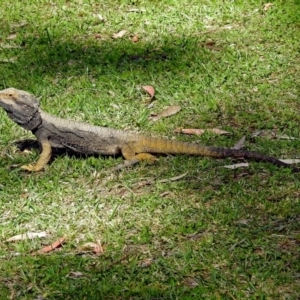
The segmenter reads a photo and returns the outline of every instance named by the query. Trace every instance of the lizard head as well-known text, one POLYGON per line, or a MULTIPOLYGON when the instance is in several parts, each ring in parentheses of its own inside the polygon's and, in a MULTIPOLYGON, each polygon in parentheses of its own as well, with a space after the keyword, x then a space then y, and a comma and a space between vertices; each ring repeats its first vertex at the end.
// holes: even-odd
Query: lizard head
POLYGON ((7 113, 10 118, 15 122, 21 126, 26 129, 31 130, 35 129, 41 122, 41 118, 39 114, 39 101, 32 95, 26 91, 18 90, 14 88, 8 88, 0 91, 0 105, 7 113))

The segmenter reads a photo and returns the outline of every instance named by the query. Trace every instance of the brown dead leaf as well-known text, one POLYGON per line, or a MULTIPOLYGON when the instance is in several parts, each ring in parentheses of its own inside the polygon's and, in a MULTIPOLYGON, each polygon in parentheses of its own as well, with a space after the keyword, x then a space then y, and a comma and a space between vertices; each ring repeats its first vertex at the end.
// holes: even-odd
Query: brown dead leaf
POLYGON ((132 9, 128 9, 127 12, 144 12, 147 10, 143 9, 133 8, 132 9))
POLYGON ((182 283, 185 285, 190 288, 194 288, 198 286, 199 284, 197 280, 195 278, 191 277, 188 277, 184 279, 182 283))
POLYGON ((182 174, 177 176, 166 179, 162 179, 157 182, 163 183, 170 182, 178 181, 185 177, 188 173, 189 172, 186 172, 182 174))
POLYGON ((166 191, 162 193, 159 195, 161 198, 168 196, 170 193, 169 191, 166 191))
POLYGON ((270 9, 274 4, 272 3, 267 3, 265 4, 264 5, 263 10, 266 11, 270 9))
POLYGON ((148 86, 143 86, 142 89, 148 93, 150 97, 150 100, 152 100, 152 97, 153 99, 155 93, 155 89, 151 86, 147 85, 148 86))
POLYGON ((16 38, 17 38, 17 34, 13 33, 14 34, 10 34, 6 39, 8 40, 12 40, 16 38))
POLYGON ((32 154, 32 151, 28 149, 25 149, 19 153, 22 155, 27 155, 32 154))
POLYGON ((138 35, 136 34, 134 34, 131 38, 132 42, 136 43, 137 42, 139 41, 138 35))
POLYGON ((66 239, 65 237, 62 237, 60 238, 54 242, 52 244, 45 247, 44 247, 33 254, 38 254, 47 253, 52 251, 59 247, 64 243, 66 239))
POLYGON ((296 164, 300 163, 300 159, 278 159, 281 161, 287 164, 296 164))
POLYGON ((21 199, 25 199, 29 198, 30 194, 26 192, 22 193, 21 192, 20 197, 21 199))
POLYGON ((121 38, 127 33, 127 30, 123 30, 119 31, 119 32, 112 35, 113 40, 114 39, 121 38))
POLYGON ((7 49, 14 49, 21 48, 21 46, 6 44, 0 43, 0 48, 7 49))
POLYGON ((217 51, 221 50, 221 47, 216 46, 216 42, 214 41, 206 41, 208 42, 201 43, 200 46, 203 47, 207 48, 211 50, 215 50, 217 51))
POLYGON ((18 241, 37 238, 42 238, 47 236, 48 234, 45 232, 36 232, 38 233, 33 232, 29 232, 27 233, 26 233, 14 236, 6 240, 6 242, 18 241))
POLYGON ((98 33, 97 33, 94 35, 95 39, 102 39, 102 35, 98 33))
POLYGON ((79 271, 72 271, 66 276, 69 278, 73 278, 73 279, 82 277, 83 276, 85 275, 81 272, 79 271))
POLYGON ((173 106, 170 106, 165 109, 158 114, 156 115, 152 115, 148 118, 153 121, 157 121, 161 119, 162 118, 168 117, 177 113, 181 110, 181 107, 176 105, 171 105, 173 106))
POLYGON ((265 130, 263 131, 257 131, 252 134, 252 137, 261 137, 269 139, 274 139, 291 140, 296 140, 299 138, 291 136, 283 134, 284 135, 279 134, 275 131, 269 130, 265 130))
POLYGON ((28 23, 28 22, 24 20, 18 23, 13 23, 11 24, 11 28, 18 28, 23 27, 29 24, 28 23))
POLYGON ((278 139, 287 140, 295 140, 298 138, 286 135, 276 135, 277 140, 278 139))
POLYGON ((250 136, 254 138, 255 137, 257 137, 261 135, 262 133, 262 131, 260 130, 256 131, 250 136))
POLYGON ((153 259, 151 258, 147 258, 143 260, 139 263, 140 268, 141 267, 147 267, 151 265, 152 265, 153 261, 153 259))
POLYGON ((229 135, 232 133, 219 129, 215 128, 209 129, 181 129, 179 128, 174 130, 174 133, 179 133, 195 135, 201 135, 207 132, 213 133, 219 135, 229 135))
POLYGON ((91 242, 86 243, 83 245, 82 245, 80 249, 83 251, 89 251, 94 253, 98 255, 100 255, 104 254, 104 250, 99 240, 97 243, 91 242))
POLYGON ((11 58, 5 58, 0 60, 0 63, 15 63, 17 59, 17 57, 13 57, 11 58))
POLYGON ((234 222, 234 223, 238 225, 248 225, 248 224, 250 220, 248 219, 241 219, 234 222))
POLYGON ((245 141, 245 136, 244 136, 230 149, 239 150, 244 147, 245 141))
POLYGON ((261 248, 256 248, 254 251, 255 254, 260 255, 265 255, 265 251, 261 248))
POLYGON ((235 169, 245 167, 249 167, 249 164, 247 163, 237 163, 239 164, 225 165, 224 168, 232 169, 235 169))
POLYGON ((70 60, 66 63, 70 66, 74 66, 76 63, 76 61, 74 60, 70 60))

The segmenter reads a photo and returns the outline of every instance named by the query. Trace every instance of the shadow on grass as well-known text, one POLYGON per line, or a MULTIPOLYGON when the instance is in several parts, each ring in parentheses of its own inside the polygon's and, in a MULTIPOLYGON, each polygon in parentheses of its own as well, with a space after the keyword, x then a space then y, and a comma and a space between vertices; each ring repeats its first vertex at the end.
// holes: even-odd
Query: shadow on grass
POLYGON ((22 89, 38 84, 49 84, 49 77, 54 79, 60 76, 64 78, 87 75, 103 81, 106 74, 110 76, 109 81, 114 77, 126 80, 130 78, 135 78, 141 76, 148 79, 167 76, 174 76, 186 78, 188 73, 199 72, 197 73, 207 72, 204 67, 206 63, 219 58, 202 41, 208 37, 184 37, 180 36, 168 37, 163 37, 153 43, 143 42, 134 43, 127 38, 123 40, 99 40, 90 37, 65 41, 61 38, 51 41, 44 32, 39 38, 22 31, 16 43, 20 48, 12 49, 1 49, 8 60, 12 55, 15 59, 15 63, 1 64, 2 87, 13 86, 22 89))
MULTIPOLYGON (((299 242, 296 238, 292 238, 293 233, 299 231, 299 216, 292 214, 283 219, 267 220, 246 226, 233 224, 227 227, 227 233, 215 232, 214 246, 222 251, 222 267, 216 265, 219 257, 210 257, 214 252, 213 248, 203 242, 204 232, 197 235, 180 236, 185 246, 185 250, 190 249, 189 253, 182 254, 179 248, 172 246, 164 241, 160 241, 160 248, 154 249, 152 244, 146 245, 140 245, 129 246, 119 250, 113 249, 106 249, 104 255, 100 256, 80 255, 63 250, 59 253, 11 258, 4 263, 0 269, 5 268, 0 278, 0 284, 7 295, 13 295, 20 299, 38 298, 43 296, 47 299, 199 299, 199 295, 205 295, 211 299, 218 299, 217 295, 225 297, 242 295, 263 296, 268 289, 263 283, 279 286, 284 283, 290 285, 289 295, 297 295, 292 287, 299 274, 299 242), (151 253, 145 253, 145 246, 151 248, 151 253)), ((278 296, 280 291, 274 291, 273 295, 278 296)))

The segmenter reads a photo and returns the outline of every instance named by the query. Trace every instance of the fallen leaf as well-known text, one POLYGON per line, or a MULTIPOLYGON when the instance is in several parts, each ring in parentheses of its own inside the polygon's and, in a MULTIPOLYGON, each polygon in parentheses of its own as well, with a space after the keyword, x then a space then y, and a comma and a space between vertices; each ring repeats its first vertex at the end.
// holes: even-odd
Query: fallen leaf
POLYGON ((296 164, 300 163, 300 159, 278 159, 281 161, 287 164, 296 164))
POLYGON ((183 284, 190 288, 194 288, 198 286, 199 284, 196 279, 191 277, 188 277, 183 280, 183 284))
POLYGON ((133 9, 128 9, 127 12, 144 12, 147 10, 143 9, 131 8, 133 9))
POLYGON ((21 151, 21 155, 25 154, 26 155, 33 153, 32 152, 32 151, 28 149, 23 149, 25 150, 21 151))
POLYGON ((29 195, 26 191, 25 193, 20 194, 20 198, 22 199, 26 199, 29 198, 30 193, 29 195))
POLYGON ((228 165, 224 166, 224 168, 233 169, 235 169, 243 167, 249 167, 249 164, 247 163, 240 163, 236 164, 228 165))
POLYGON ((265 255, 265 251, 261 248, 256 248, 254 251, 255 254, 260 255, 265 255))
POLYGON ((15 34, 11 34, 5 39, 9 40, 12 40, 16 38, 17 36, 17 34, 13 33, 15 34))
POLYGON ((260 130, 256 131, 252 134, 252 137, 257 137, 261 135, 262 133, 262 131, 260 130))
POLYGON ((127 30, 123 30, 119 31, 119 32, 112 35, 113 40, 114 39, 121 38, 127 33, 127 30))
POLYGON ((186 173, 177 176, 166 179, 159 180, 160 183, 172 182, 180 180, 185 177, 188 173, 189 172, 184 172, 186 173))
POLYGON ((97 33, 94 35, 95 39, 102 39, 102 35, 98 33, 97 33))
POLYGON ((151 258, 147 258, 143 260, 139 263, 140 268, 141 267, 146 267, 150 266, 153 262, 153 259, 151 258))
POLYGON ((242 225, 248 225, 249 221, 248 219, 241 219, 239 220, 234 222, 235 224, 242 225))
POLYGON ((100 14, 96 14, 96 16, 100 21, 104 22, 105 20, 105 18, 100 14))
POLYGON ((74 60, 70 60, 66 63, 70 66, 72 66, 76 64, 76 61, 74 60))
POLYGON ((211 50, 217 50, 217 51, 221 50, 221 48, 217 46, 216 47, 216 42, 214 41, 207 41, 209 42, 201 43, 200 46, 207 48, 211 50))
POLYGON ((150 102, 147 106, 148 109, 152 109, 150 108, 154 107, 154 103, 152 102, 150 102))
POLYGON ((5 44, 1 43, 3 44, 0 44, 0 48, 7 49, 15 49, 20 48, 22 47, 15 45, 5 44))
POLYGON ((243 172, 245 173, 238 173, 240 174, 236 175, 236 178, 241 178, 245 176, 248 176, 250 174, 247 172, 243 172))
POLYGON ((294 137, 293 137, 285 135, 276 135, 277 140, 278 139, 289 140, 295 140, 298 138, 294 137))
POLYGON ((181 133, 195 135, 201 135, 205 133, 206 132, 208 132, 220 135, 229 135, 232 133, 219 129, 215 128, 209 129, 179 129, 181 128, 173 130, 176 133, 181 133))
POLYGON ((61 237, 63 238, 60 238, 54 242, 52 244, 45 247, 41 249, 34 253, 35 254, 47 253, 50 252, 59 247, 65 242, 66 238, 65 237, 61 237))
POLYGON ((150 99, 151 101, 154 96, 155 92, 155 91, 153 87, 151 86, 143 86, 142 89, 148 93, 150 97, 150 99))
POLYGON ((274 4, 272 3, 267 3, 265 4, 264 5, 263 10, 266 11, 270 9, 274 4))
POLYGON ((11 28, 18 28, 26 26, 28 23, 28 22, 24 20, 19 23, 13 23, 11 24, 11 28))
POLYGON ((245 136, 244 136, 230 149, 239 150, 244 147, 245 140, 245 136))
POLYGON ((276 132, 270 130, 267 130, 263 131, 257 131, 252 134, 252 137, 257 137, 259 136, 265 138, 272 139, 277 138, 275 139, 290 140, 298 140, 298 138, 292 136, 284 135, 277 134, 276 132))
POLYGON ((7 242, 16 241, 31 239, 38 238, 42 238, 47 236, 48 234, 45 232, 39 232, 37 233, 33 232, 29 232, 27 233, 26 233, 14 236, 6 240, 7 242))
POLYGON ((72 271, 66 276, 69 278, 79 278, 83 276, 83 273, 78 271, 72 271))
POLYGON ((252 135, 253 138, 260 137, 269 139, 273 139, 276 138, 276 133, 274 131, 268 130, 261 130, 254 132, 252 135))
POLYGON ((247 239, 243 239, 239 241, 231 246, 229 249, 230 252, 234 250, 237 246, 242 245, 246 240, 247 239))
POLYGON ((83 251, 90 251, 98 255, 103 254, 104 254, 104 250, 99 240, 97 243, 91 242, 86 243, 83 245, 82 245, 80 249, 83 251))
POLYGON ((163 197, 167 196, 171 193, 169 191, 166 191, 162 193, 158 196, 163 197))
POLYGON ((14 57, 10 58, 5 58, 0 60, 0 63, 15 63, 15 62, 17 59, 17 57, 14 57))
POLYGON ((177 113, 181 110, 181 107, 179 106, 173 105, 168 107, 159 113, 160 114, 150 116, 149 119, 153 121, 157 121, 161 119, 161 118, 168 117, 177 113))
POLYGON ((132 42, 134 42, 135 43, 139 41, 138 35, 136 34, 131 37, 132 42))

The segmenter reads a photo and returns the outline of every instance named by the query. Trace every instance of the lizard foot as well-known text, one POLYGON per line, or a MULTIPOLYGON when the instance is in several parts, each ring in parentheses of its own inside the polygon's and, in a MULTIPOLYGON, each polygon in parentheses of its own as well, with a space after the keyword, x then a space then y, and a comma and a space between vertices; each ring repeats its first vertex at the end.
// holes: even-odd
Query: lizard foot
POLYGON ((140 160, 134 159, 130 160, 127 160, 123 162, 123 163, 116 166, 112 168, 112 171, 119 171, 119 170, 127 168, 132 166, 140 162, 138 161, 140 160))
POLYGON ((30 165, 25 165, 21 166, 21 169, 31 172, 37 172, 41 170, 42 170, 42 168, 35 165, 28 164, 30 165))

